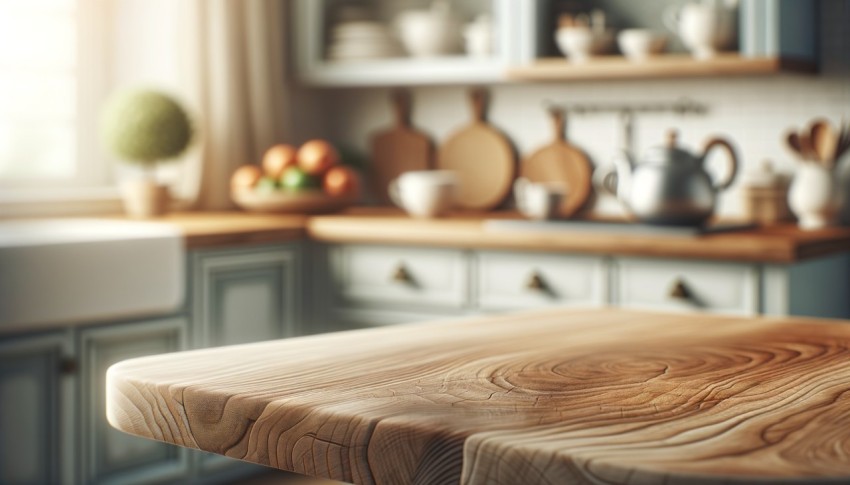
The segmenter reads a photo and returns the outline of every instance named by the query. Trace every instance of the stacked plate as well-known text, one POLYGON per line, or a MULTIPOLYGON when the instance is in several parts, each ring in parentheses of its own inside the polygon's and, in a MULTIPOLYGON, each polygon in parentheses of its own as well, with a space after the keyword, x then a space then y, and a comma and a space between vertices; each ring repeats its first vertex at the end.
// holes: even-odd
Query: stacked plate
POLYGON ((341 61, 377 59, 402 57, 406 54, 400 42, 388 26, 380 22, 367 20, 340 22, 331 29, 331 39, 327 52, 328 60, 341 61))

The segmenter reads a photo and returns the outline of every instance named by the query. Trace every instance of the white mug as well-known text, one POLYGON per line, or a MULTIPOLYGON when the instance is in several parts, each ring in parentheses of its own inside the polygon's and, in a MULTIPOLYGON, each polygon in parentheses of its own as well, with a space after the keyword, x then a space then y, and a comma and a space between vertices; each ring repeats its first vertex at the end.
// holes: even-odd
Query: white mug
POLYGON ((453 207, 458 184, 458 180, 454 172, 445 170, 437 170, 435 171, 413 171, 407 172, 391 182, 388 187, 389 194, 394 203, 414 217, 431 218, 443 215, 453 207))
POLYGON ((564 185, 557 183, 533 183, 525 178, 518 178, 514 184, 514 194, 518 210, 526 217, 537 220, 546 220, 556 218, 563 199, 567 196, 567 191, 564 185))
POLYGON ((726 50, 733 46, 737 37, 736 10, 725 6, 716 1, 706 3, 692 3, 680 6, 672 5, 664 13, 664 22, 669 29, 678 35, 696 59, 706 59, 714 57, 718 50, 726 50))

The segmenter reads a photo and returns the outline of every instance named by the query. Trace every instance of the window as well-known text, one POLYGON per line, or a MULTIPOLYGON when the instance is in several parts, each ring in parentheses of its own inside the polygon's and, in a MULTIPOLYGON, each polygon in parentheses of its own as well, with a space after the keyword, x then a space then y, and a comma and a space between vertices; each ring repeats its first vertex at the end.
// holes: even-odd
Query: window
POLYGON ((93 187, 106 185, 110 179, 97 147, 96 110, 100 102, 102 59, 98 54, 102 44, 97 37, 95 0, 0 0, 0 188, 41 187, 93 187))

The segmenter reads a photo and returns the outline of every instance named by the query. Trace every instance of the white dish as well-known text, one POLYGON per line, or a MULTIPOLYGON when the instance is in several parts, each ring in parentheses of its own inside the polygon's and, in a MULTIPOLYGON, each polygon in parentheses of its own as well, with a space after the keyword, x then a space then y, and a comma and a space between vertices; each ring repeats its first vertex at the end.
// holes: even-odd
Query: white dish
POLYGON ((620 32, 617 37, 618 47, 625 57, 633 61, 642 61, 653 55, 657 55, 663 51, 666 45, 667 39, 665 35, 646 29, 627 29, 620 32))
POLYGON ((586 62, 590 57, 605 54, 610 52, 614 44, 614 35, 612 30, 607 30, 599 32, 593 30, 587 27, 561 27, 556 31, 555 36, 556 43, 561 52, 572 62, 586 62))

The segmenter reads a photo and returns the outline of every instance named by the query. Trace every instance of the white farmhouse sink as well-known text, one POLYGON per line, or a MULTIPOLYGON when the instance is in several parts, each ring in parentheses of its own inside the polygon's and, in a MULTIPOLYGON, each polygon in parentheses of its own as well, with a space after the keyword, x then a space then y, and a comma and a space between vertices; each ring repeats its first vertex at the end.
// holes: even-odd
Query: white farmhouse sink
POLYGON ((94 219, 53 219, 41 220, 0 221, 0 331, 32 329, 36 326, 68 325, 170 312, 178 308, 184 300, 185 260, 182 237, 177 228, 166 224, 94 219))

